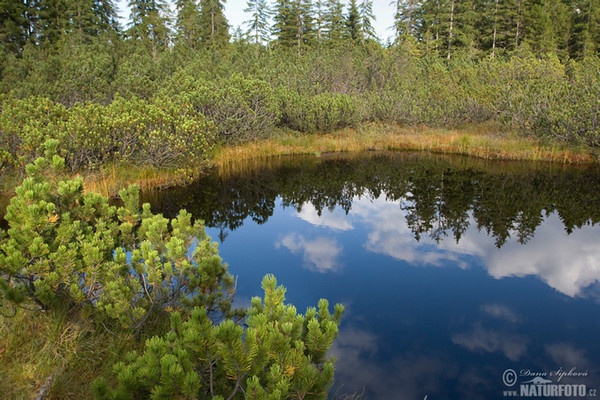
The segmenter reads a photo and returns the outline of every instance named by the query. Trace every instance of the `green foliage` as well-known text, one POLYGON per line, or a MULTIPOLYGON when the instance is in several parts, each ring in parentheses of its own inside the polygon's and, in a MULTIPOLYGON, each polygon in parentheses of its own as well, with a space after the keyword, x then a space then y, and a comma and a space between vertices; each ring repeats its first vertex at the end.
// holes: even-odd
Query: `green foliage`
POLYGON ((214 123, 217 131, 217 140, 229 143, 236 143, 269 136, 278 121, 280 113, 275 92, 267 82, 257 79, 245 78, 240 74, 234 75, 227 79, 216 81, 206 81, 195 79, 183 73, 176 74, 163 92, 163 96, 175 96, 180 99, 184 99, 198 114, 204 115, 214 123))
POLYGON ((329 388, 333 381, 333 360, 327 358, 326 353, 336 336, 344 306, 336 305, 333 316, 329 311, 329 303, 323 299, 319 301, 318 308, 309 308, 304 315, 298 314, 294 306, 285 304, 285 289, 277 284, 276 279, 270 274, 263 279, 264 299, 253 297, 245 328, 228 320, 218 325, 213 325, 204 308, 195 308, 186 320, 178 312, 171 315, 171 330, 164 336, 147 339, 143 354, 132 353, 122 362, 115 366, 118 383, 114 390, 109 388, 105 380, 95 382, 95 395, 100 399, 144 398, 159 399, 183 398, 276 399, 325 399, 329 388))
POLYGON ((10 155, 12 162, 23 165, 41 155, 42 144, 48 139, 53 137, 55 126, 65 120, 66 109, 62 105, 56 104, 47 99, 35 97, 19 100, 9 96, 2 103, 2 111, 0 115, 0 147, 6 150, 10 155))
POLYGON ((214 48, 226 46, 230 39, 229 26, 224 14, 224 1, 220 0, 199 0, 200 13, 197 27, 199 31, 199 38, 206 48, 214 48))
MULTIPOLYGON (((284 303, 286 290, 277 284, 273 275, 263 279, 264 299, 254 297, 243 327, 237 323, 247 314, 231 307, 236 283, 218 254, 217 247, 205 233, 203 225, 183 209, 172 219, 153 213, 147 203, 139 208, 139 189, 134 186, 120 192, 121 206, 112 206, 106 197, 93 193, 84 193, 82 179, 66 179, 65 160, 58 155, 59 141, 51 138, 44 143, 45 154, 26 167, 27 176, 10 202, 5 218, 9 226, 5 236, 0 237, 0 305, 9 309, 22 306, 27 312, 48 311, 45 315, 71 315, 72 330, 78 332, 76 342, 63 344, 79 349, 87 334, 92 342, 105 331, 118 338, 149 338, 142 353, 131 353, 114 367, 115 376, 102 376, 94 383, 93 390, 97 398, 223 398, 276 399, 286 398, 325 399, 333 380, 333 359, 327 358, 327 352, 337 335, 343 307, 337 304, 332 315, 327 300, 319 300, 318 308, 308 308, 305 315, 297 314, 295 307, 284 303), (110 389, 109 380, 116 383, 115 389, 110 389), (170 329, 164 325, 170 319, 170 329)), ((76 365, 70 357, 61 361, 61 368, 71 368, 76 365)))
POLYGON ((59 141, 59 154, 66 159, 67 164, 72 171, 88 168, 95 168, 104 162, 114 161, 159 167, 174 167, 201 160, 211 148, 213 125, 192 107, 190 100, 182 96, 177 98, 156 97, 151 103, 134 97, 128 100, 118 97, 106 107, 95 103, 78 103, 68 109, 47 99, 31 98, 20 100, 9 98, 3 102, 0 122, 1 140, 12 161, 23 164, 36 158, 46 139, 55 139, 59 141))
POLYGON ((145 204, 141 213, 138 206, 139 192, 136 186, 119 192, 125 206, 117 208, 108 204, 108 199, 94 193, 84 193, 81 179, 63 179, 64 160, 57 155, 58 141, 51 140, 46 143, 46 154, 27 166, 28 176, 18 188, 7 209, 5 218, 9 225, 7 240, 0 243, 0 286, 3 298, 18 303, 32 301, 43 309, 52 309, 65 304, 94 315, 97 322, 115 323, 125 329, 140 333, 148 322, 154 322, 167 312, 178 310, 184 313, 196 306, 204 307, 215 321, 234 312, 231 308, 234 282, 218 255, 216 245, 212 243, 199 222, 193 223, 189 214, 182 210, 176 218, 170 220, 151 212, 149 205, 145 204))
POLYGON ((312 96, 299 94, 286 88, 280 88, 279 95, 281 100, 282 120, 282 125, 298 131, 312 133, 317 132, 322 133, 354 125, 359 119, 357 108, 355 103, 349 95, 330 93, 323 93, 312 96))

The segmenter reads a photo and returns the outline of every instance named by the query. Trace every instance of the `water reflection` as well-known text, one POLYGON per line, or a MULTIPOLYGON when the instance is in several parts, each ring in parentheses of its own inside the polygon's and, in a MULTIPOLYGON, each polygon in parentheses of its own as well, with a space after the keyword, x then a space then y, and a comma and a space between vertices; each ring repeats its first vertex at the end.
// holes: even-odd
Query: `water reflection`
POLYGON ((348 222, 333 215, 321 219, 323 211, 338 209, 347 213, 354 207, 355 198, 384 199, 389 202, 399 201, 407 224, 417 241, 426 236, 438 241, 451 236, 457 243, 471 224, 494 238, 496 247, 502 247, 510 237, 522 244, 529 240, 546 215, 555 212, 562 222, 567 233, 600 220, 600 207, 597 207, 600 194, 600 175, 597 168, 589 167, 572 168, 543 164, 521 163, 496 163, 445 156, 426 156, 407 153, 392 153, 381 155, 364 155, 355 160, 342 156, 324 159, 304 158, 281 159, 266 169, 257 168, 226 176, 214 173, 190 187, 155 193, 146 193, 146 200, 167 214, 173 215, 182 207, 205 220, 208 226, 218 227, 225 231, 237 229, 248 216, 258 224, 266 222, 273 214, 276 200, 280 195, 284 204, 298 209, 300 217, 342 230, 351 228, 348 222))
POLYGON ((258 285, 264 273, 274 273, 288 289, 288 299, 300 308, 315 304, 321 296, 347 305, 340 335, 331 350, 337 358, 335 391, 338 395, 364 391, 366 398, 397 399, 470 399, 503 398, 502 374, 507 368, 546 371, 575 368, 590 371, 587 380, 570 378, 565 381, 600 389, 600 320, 597 316, 600 309, 600 230, 596 225, 600 218, 600 175, 595 168, 568 168, 541 164, 491 163, 469 159, 396 153, 353 158, 343 157, 282 159, 266 168, 206 177, 195 186, 147 196, 154 209, 173 215, 182 207, 205 220, 211 234, 221 237, 221 254, 239 278, 238 295, 245 300, 260 293, 258 285))
POLYGON ((301 254, 304 261, 304 266, 310 270, 323 273, 328 272, 333 272, 340 268, 341 264, 339 263, 338 258, 342 250, 341 246, 335 239, 324 237, 320 237, 308 238, 303 235, 292 233, 285 236, 275 244, 276 249, 283 246, 295 254, 301 254))

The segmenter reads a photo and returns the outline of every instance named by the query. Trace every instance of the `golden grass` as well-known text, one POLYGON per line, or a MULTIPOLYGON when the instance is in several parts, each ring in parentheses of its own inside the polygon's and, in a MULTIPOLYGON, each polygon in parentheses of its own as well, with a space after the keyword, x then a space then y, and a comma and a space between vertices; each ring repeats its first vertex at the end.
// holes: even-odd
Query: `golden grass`
POLYGON ((262 163, 270 157, 277 156, 301 154, 313 154, 317 156, 332 152, 353 152, 371 150, 412 150, 465 155, 486 159, 546 161, 564 163, 590 163, 595 161, 593 155, 588 151, 552 145, 547 145, 509 133, 500 133, 497 128, 490 125, 471 126, 457 130, 429 128, 425 127, 407 128, 384 124, 368 124, 323 135, 310 135, 288 132, 273 138, 230 147, 219 148, 212 159, 212 163, 222 171, 235 169, 237 164, 262 163))
POLYGON ((136 348, 138 342, 126 335, 112 335, 93 326, 92 322, 75 314, 71 314, 64 309, 51 312, 33 312, 20 309, 15 316, 0 316, 0 334, 3 340, 0 346, 0 397, 10 399, 32 399, 42 391, 45 384, 49 390, 47 399, 75 399, 92 398, 91 382, 101 374, 106 375, 125 352, 136 348), (51 380, 51 389, 47 384, 51 380))
POLYGON ((117 195, 119 190, 133 184, 137 184, 141 190, 156 189, 161 189, 174 186, 187 184, 196 180, 199 176, 202 170, 201 165, 193 165, 185 168, 169 169, 159 169, 152 167, 139 167, 128 165, 116 165, 112 164, 101 168, 98 172, 84 175, 84 187, 86 191, 99 193, 108 197, 113 197, 117 195))

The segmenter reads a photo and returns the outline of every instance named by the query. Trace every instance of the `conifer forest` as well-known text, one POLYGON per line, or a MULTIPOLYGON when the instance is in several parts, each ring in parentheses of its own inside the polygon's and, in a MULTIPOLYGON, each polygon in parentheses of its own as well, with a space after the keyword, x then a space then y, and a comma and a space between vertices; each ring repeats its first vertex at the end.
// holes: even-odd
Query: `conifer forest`
POLYGON ((22 176, 5 213, 6 229, 0 229, 0 335, 7 341, 0 345, 0 392, 14 398, 41 396, 50 398, 151 399, 325 399, 334 379, 334 360, 326 353, 336 338, 344 307, 324 300, 302 312, 285 301, 285 290, 270 274, 262 281, 263 297, 254 297, 248 309, 237 309, 233 304, 236 282, 202 225, 184 210, 171 220, 140 204, 138 187, 120 190, 118 204, 106 197, 84 190, 82 177, 110 164, 141 166, 159 169, 204 165, 216 147, 237 145, 289 133, 316 135, 371 123, 405 127, 458 128, 481 124, 503 135, 511 134, 595 152, 600 144, 600 0, 393 0, 388 6, 395 19, 387 40, 377 37, 372 0, 249 0, 236 30, 224 14, 224 0, 127 0, 127 21, 121 20, 114 0, 0 0, 0 175, 22 176), (62 393, 51 387, 62 380, 62 393))

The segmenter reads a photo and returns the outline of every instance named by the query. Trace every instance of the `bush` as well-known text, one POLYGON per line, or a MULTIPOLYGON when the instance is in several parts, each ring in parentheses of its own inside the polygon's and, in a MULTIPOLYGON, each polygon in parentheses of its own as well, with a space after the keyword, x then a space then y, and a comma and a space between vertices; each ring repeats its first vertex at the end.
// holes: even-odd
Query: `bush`
POLYGON ((99 321, 113 322, 122 327, 139 333, 148 321, 159 317, 169 310, 188 310, 194 306, 203 306, 212 316, 228 315, 234 286, 233 279, 218 256, 216 245, 212 244, 199 223, 192 223, 190 215, 183 210, 172 220, 153 214, 147 204, 139 211, 139 194, 136 186, 120 192, 124 207, 109 206, 108 199, 94 193, 83 193, 82 179, 61 179, 64 162, 56 153, 58 141, 49 141, 46 145, 46 156, 27 166, 28 176, 18 188, 7 209, 5 218, 9 225, 7 239, 0 244, 0 292, 5 298, 17 303, 33 302, 43 309, 51 309, 61 304, 83 309, 97 317, 99 321))
POLYGON ((48 99, 39 97, 32 97, 24 99, 16 99, 12 97, 7 97, 2 101, 0 119, 0 147, 6 150, 10 154, 12 161, 23 166, 32 161, 43 154, 43 144, 46 140, 56 137, 57 126, 67 119, 67 110, 64 106, 57 104, 48 99))
POLYGON ((177 312, 171 316, 171 331, 162 337, 156 336, 146 341, 144 353, 129 353, 124 361, 114 367, 118 383, 116 389, 111 390, 103 379, 95 382, 95 394, 98 399, 142 398, 161 399, 183 398, 244 399, 325 399, 329 388, 333 382, 333 360, 327 358, 326 353, 336 336, 343 309, 342 305, 336 305, 334 315, 329 313, 327 300, 320 300, 318 309, 308 308, 305 315, 298 315, 294 306, 284 304, 285 289, 277 284, 276 280, 271 274, 263 278, 264 299, 253 297, 245 329, 229 320, 219 325, 213 325, 202 308, 194 309, 190 318, 185 320, 177 312))
POLYGON ((58 139, 59 156, 64 157, 71 171, 96 168, 106 162, 122 162, 159 167, 177 167, 203 159, 210 150, 213 142, 214 126, 200 113, 195 110, 190 99, 182 95, 176 98, 158 97, 151 102, 134 97, 127 100, 118 96, 108 107, 94 103, 78 103, 68 109, 47 99, 33 97, 21 100, 8 99, 3 102, 0 118, 0 142, 9 154, 3 153, 2 157, 24 165, 39 156, 38 152, 47 139, 58 139))
POLYGON ((0 235, 0 304, 21 305, 33 313, 35 309, 55 311, 59 316, 64 309, 72 320, 84 324, 89 320, 125 340, 135 334, 135 338, 148 337, 143 354, 131 353, 114 367, 116 389, 111 389, 104 376, 96 381, 93 389, 98 399, 141 398, 163 399, 180 398, 248 399, 285 398, 325 399, 333 380, 333 360, 325 355, 337 335, 343 307, 336 304, 333 316, 325 299, 319 301, 318 308, 308 308, 305 315, 298 315, 294 306, 284 304, 285 291, 270 274, 263 279, 264 299, 253 297, 244 327, 238 324, 247 313, 231 308, 234 289, 234 280, 200 223, 183 210, 172 220, 153 214, 146 203, 140 211, 137 186, 120 192, 123 207, 110 206, 107 198, 94 193, 84 194, 81 179, 63 179, 65 161, 57 155, 58 140, 48 140, 45 155, 26 167, 28 175, 7 208, 8 231, 0 235), (170 330, 163 328, 170 319, 170 330))
POLYGON ((180 72, 173 80, 170 87, 164 90, 162 95, 185 97, 194 108, 196 112, 204 115, 215 124, 217 134, 216 140, 228 143, 237 143, 269 136, 280 118, 280 113, 277 100, 274 91, 267 82, 257 79, 245 78, 241 75, 237 74, 227 79, 223 79, 210 82, 201 80, 196 80, 180 72))
POLYGON ((330 93, 323 93, 312 96, 304 95, 286 88, 280 88, 279 93, 282 115, 281 123, 288 128, 308 133, 323 133, 353 125, 359 122, 359 116, 358 109, 354 100, 349 95, 330 93))

